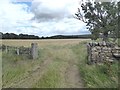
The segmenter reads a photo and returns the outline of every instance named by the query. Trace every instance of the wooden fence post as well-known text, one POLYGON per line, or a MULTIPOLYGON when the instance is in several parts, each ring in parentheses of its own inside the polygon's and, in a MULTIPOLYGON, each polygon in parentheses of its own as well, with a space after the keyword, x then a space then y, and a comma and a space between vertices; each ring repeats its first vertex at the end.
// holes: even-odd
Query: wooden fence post
POLYGON ((32 43, 31 46, 31 53, 32 59, 37 59, 38 57, 38 47, 37 43, 32 43))

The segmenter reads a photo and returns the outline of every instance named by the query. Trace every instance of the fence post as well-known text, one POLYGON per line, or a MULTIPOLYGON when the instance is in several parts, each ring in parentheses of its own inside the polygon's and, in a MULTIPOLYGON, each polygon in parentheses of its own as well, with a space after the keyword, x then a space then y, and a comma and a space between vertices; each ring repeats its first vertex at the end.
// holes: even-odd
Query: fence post
POLYGON ((5 50, 7 54, 8 52, 8 46, 5 46, 5 50))
POLYGON ((32 59, 37 59, 38 57, 38 47, 37 43, 32 43, 31 46, 31 53, 32 59))
POLYGON ((92 45, 91 47, 92 43, 88 43, 87 46, 87 55, 88 53, 87 58, 87 62, 88 64, 92 64, 92 45))

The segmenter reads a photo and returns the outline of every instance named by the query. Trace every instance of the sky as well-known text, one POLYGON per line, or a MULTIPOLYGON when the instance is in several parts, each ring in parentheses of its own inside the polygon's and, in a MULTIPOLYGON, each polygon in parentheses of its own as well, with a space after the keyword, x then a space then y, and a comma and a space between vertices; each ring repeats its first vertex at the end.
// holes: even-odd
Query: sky
POLYGON ((6 33, 8 33, 6 32, 19 34, 21 33, 26 34, 30 34, 40 36, 45 36, 62 35, 73 35, 88 34, 89 32, 86 28, 86 24, 81 21, 76 19, 73 17, 74 15, 77 11, 78 7, 80 7, 79 2, 78 0, 1 0, 0 7, 0 25, 1 32, 6 33))

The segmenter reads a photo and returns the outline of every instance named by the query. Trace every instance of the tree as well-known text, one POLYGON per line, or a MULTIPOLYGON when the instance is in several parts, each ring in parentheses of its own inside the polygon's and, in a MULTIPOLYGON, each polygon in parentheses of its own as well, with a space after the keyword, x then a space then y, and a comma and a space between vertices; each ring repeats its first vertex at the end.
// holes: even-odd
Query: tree
POLYGON ((0 31, 0 39, 2 39, 3 35, 2 31, 1 33, 0 31))
MULTIPOLYGON (((118 37, 118 46, 120 46, 120 32, 119 28, 120 24, 120 12, 118 12, 119 17, 118 18, 118 35, 117 33, 118 37)), ((118 11, 120 11, 120 2, 118 2, 118 11)))
POLYGON ((25 34, 19 34, 19 35, 12 33, 5 33, 5 34, 1 32, 0 33, 0 40, 1 38, 4 39, 40 39, 40 37, 38 36, 25 34))
POLYGON ((93 34, 91 35, 95 38, 93 39, 97 39, 100 32, 101 33, 102 33, 104 37, 103 36, 103 41, 107 41, 107 39, 110 32, 110 34, 114 34, 114 35, 116 39, 116 35, 118 30, 118 6, 116 2, 90 2, 90 0, 86 1, 88 2, 83 2, 82 0, 81 7, 81 8, 78 8, 78 12, 75 14, 75 18, 76 18, 80 20, 81 20, 86 23, 87 29, 89 29, 89 31, 93 34), (80 9, 82 8, 82 10, 80 9))

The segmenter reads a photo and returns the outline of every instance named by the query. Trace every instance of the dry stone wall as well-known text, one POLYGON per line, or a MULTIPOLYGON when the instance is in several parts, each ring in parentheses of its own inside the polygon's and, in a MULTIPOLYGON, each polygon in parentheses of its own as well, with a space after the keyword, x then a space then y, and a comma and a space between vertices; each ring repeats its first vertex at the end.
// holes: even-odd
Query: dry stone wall
POLYGON ((92 43, 88 43, 87 46, 88 59, 88 63, 91 64, 100 62, 104 62, 105 60, 108 61, 112 62, 117 59, 120 59, 120 47, 119 47, 116 45, 112 43, 98 42, 90 42, 92 43))
POLYGON ((0 46, 0 50, 4 51, 9 54, 10 53, 20 55, 26 55, 33 59, 37 59, 38 57, 38 50, 37 46, 38 48, 37 43, 32 43, 30 48, 22 46, 20 47, 16 47, 12 46, 2 45, 0 46))

